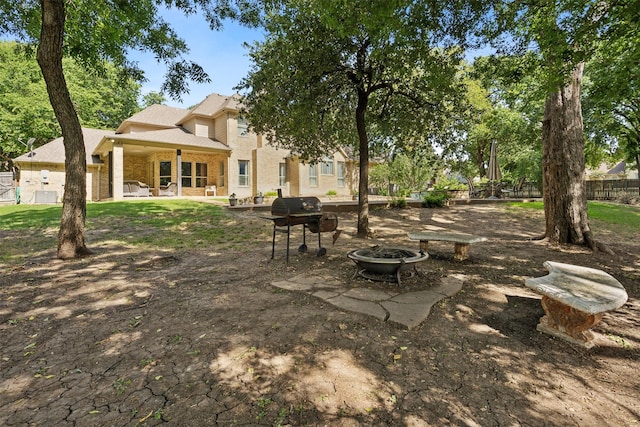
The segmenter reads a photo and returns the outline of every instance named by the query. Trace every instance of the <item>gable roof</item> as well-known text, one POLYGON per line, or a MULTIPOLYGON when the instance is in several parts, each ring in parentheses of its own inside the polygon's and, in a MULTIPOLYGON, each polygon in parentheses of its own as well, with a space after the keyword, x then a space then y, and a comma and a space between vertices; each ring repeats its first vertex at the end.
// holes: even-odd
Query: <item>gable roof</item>
POLYGON ((122 122, 116 131, 117 133, 121 133, 121 132, 127 124, 136 124, 151 125, 160 127, 171 128, 176 127, 181 120, 191 112, 189 110, 166 106, 167 105, 154 104, 126 119, 122 122))
MULTIPOLYGON (((35 149, 30 153, 24 154, 13 160, 17 163, 65 163, 65 153, 63 137, 59 137, 35 149)), ((87 165, 96 164, 102 164, 101 160, 92 158, 95 149, 105 137, 112 137, 116 135, 114 131, 89 128, 82 128, 83 136, 86 152, 86 159, 87 165)))
POLYGON ((201 102, 197 105, 185 116, 181 120, 177 122, 178 125, 183 123, 188 119, 194 116, 203 116, 213 118, 227 111, 235 112, 239 112, 243 107, 240 101, 240 95, 236 94, 229 96, 222 95, 215 93, 209 95, 201 102))
POLYGON ((618 174, 625 173, 626 169, 626 162, 622 161, 623 162, 620 162, 611 169, 606 172, 608 174, 618 174))

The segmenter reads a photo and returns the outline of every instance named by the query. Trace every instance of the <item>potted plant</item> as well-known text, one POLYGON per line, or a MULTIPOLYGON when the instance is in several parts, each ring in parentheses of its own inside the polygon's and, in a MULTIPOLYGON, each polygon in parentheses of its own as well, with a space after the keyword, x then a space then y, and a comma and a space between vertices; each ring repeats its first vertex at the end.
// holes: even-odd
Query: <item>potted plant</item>
POLYGON ((235 194, 236 193, 232 193, 229 197, 229 202, 230 206, 236 206, 237 202, 237 198, 235 194))
POLYGON ((254 202, 254 204, 262 204, 264 200, 264 197, 260 191, 258 194, 259 195, 254 196, 253 200, 254 202))
POLYGON ((267 202, 269 202, 274 198, 278 196, 278 195, 277 191, 267 191, 264 196, 267 202))

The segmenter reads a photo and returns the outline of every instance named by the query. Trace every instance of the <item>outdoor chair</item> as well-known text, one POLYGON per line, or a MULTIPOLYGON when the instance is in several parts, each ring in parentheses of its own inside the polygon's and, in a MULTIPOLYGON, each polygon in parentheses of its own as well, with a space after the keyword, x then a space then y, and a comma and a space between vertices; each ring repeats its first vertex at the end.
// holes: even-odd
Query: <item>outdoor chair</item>
POLYGON ((469 198, 471 199, 476 198, 480 198, 483 194, 484 190, 475 187, 471 178, 467 178, 467 182, 469 190, 469 198))
POLYGON ((177 183, 173 182, 168 183, 170 184, 165 185, 161 185, 158 190, 158 196, 176 196, 175 192, 177 189, 177 183))
POLYGON ((501 188, 501 193, 506 196, 509 197, 522 197, 523 189, 526 179, 526 177, 520 177, 517 182, 516 182, 512 188, 502 189, 501 188))
POLYGON ((216 185, 205 186, 205 196, 207 196, 211 195, 215 197, 217 196, 217 189, 216 185))
POLYGON ((136 180, 124 180, 123 183, 123 197, 149 197, 151 194, 149 186, 145 183, 140 182, 136 180))

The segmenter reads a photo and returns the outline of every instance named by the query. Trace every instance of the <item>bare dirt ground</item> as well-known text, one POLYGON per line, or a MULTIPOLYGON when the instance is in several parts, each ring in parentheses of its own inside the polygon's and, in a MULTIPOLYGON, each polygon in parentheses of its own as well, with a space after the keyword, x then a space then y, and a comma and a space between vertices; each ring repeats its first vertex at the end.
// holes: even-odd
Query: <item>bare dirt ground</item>
MULTIPOLYGON (((377 233, 376 239, 364 241, 355 238, 355 213, 339 214, 342 235, 333 247, 327 234, 327 257, 294 252, 301 239, 299 226, 292 237, 292 255, 289 264, 285 264, 283 238, 279 236, 275 260, 271 260, 270 223, 250 220, 256 213, 233 213, 233 221, 243 222, 265 236, 264 243, 228 250, 217 248, 167 250, 146 253, 104 243, 93 247, 95 256, 71 262, 55 261, 53 249, 33 257, 19 267, 0 272, 0 426, 132 426, 136 425, 219 426, 244 425, 289 426, 639 426, 640 418, 640 245, 636 236, 601 231, 593 224, 595 234, 617 252, 613 256, 574 247, 553 247, 529 239, 541 233, 544 220, 541 212, 494 206, 455 206, 444 209, 383 210, 371 212, 371 226, 377 233), (466 278, 461 292, 435 306, 427 320, 412 330, 361 314, 342 311, 304 293, 284 291, 269 285, 273 281, 321 269, 343 279, 347 287, 387 287, 396 285, 352 279, 354 264, 344 256, 349 250, 376 244, 416 247, 405 232, 439 228, 487 236, 489 241, 472 246, 470 260, 455 262, 452 243, 429 243, 430 259, 418 266, 423 274, 403 281, 401 292, 424 289, 448 274, 463 274, 466 278), (596 328, 598 344, 588 351, 535 330, 543 311, 537 296, 524 287, 524 278, 548 274, 541 263, 550 260, 600 268, 616 277, 628 291, 629 301, 620 309, 607 314, 596 328)), ((308 242, 311 250, 315 242, 313 234, 308 242)), ((110 230, 94 230, 92 236, 110 230)))

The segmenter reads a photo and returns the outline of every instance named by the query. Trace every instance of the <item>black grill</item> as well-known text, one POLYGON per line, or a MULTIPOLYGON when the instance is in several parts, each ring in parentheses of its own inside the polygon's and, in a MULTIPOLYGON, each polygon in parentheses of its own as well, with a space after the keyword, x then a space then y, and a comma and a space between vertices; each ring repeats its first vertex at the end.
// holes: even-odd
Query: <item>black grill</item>
POLYGON ((278 197, 273 202, 271 208, 271 216, 265 218, 273 221, 272 260, 275 254, 275 248, 276 232, 287 233, 287 246, 286 250, 287 262, 289 258, 289 247, 291 226, 299 225, 303 225, 303 243, 298 247, 299 252, 307 252, 306 237, 306 229, 310 231, 318 234, 318 247, 317 256, 322 256, 326 254, 326 249, 321 246, 321 233, 336 231, 334 235, 334 243, 339 233, 337 230, 338 222, 337 214, 328 214, 322 212, 322 204, 318 198, 314 197, 278 197))

